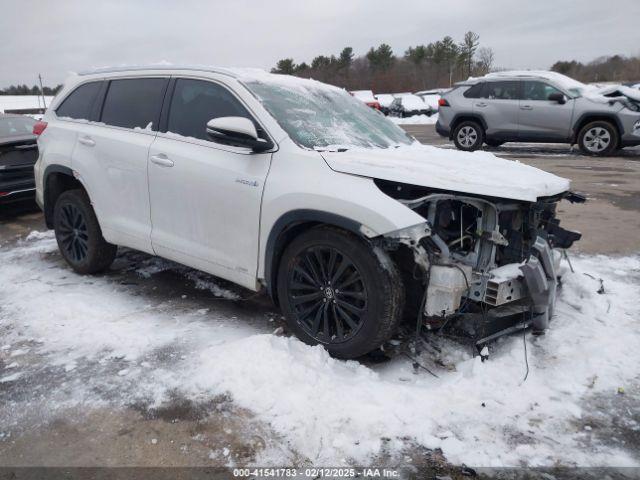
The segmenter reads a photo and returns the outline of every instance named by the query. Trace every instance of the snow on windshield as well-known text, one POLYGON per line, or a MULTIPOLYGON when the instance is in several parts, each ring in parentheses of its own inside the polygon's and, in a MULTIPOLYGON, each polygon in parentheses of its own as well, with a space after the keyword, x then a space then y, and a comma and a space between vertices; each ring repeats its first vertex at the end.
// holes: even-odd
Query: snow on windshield
POLYGON ((304 148, 317 149, 338 146, 345 148, 386 148, 400 144, 410 144, 413 140, 400 128, 372 109, 343 90, 320 82, 282 75, 264 73, 253 77, 245 77, 241 81, 261 102, 267 110, 295 142, 304 148))

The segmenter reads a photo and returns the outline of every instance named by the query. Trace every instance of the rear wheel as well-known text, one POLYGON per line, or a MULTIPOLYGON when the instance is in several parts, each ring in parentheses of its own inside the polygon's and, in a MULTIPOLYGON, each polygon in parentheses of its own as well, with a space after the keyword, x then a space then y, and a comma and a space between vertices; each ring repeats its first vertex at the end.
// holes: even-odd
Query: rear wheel
POLYGON ((453 138, 455 144, 458 149, 465 151, 474 151, 480 148, 484 141, 484 132, 480 124, 474 121, 464 121, 457 126, 454 131, 453 138))
POLYGON ((83 274, 96 273, 109 267, 115 258, 117 247, 106 242, 102 235, 101 230, 87 194, 81 190, 70 190, 61 194, 57 200, 54 209, 54 228, 57 242, 62 256, 75 271, 83 274))
POLYGON ((374 252, 371 246, 354 235, 334 228, 321 227, 306 231, 294 240, 284 252, 278 274, 278 297, 290 329, 304 342, 312 345, 321 344, 334 356, 342 358, 353 358, 361 356, 377 348, 393 334, 401 317, 404 298, 404 291, 401 278, 394 264, 383 251, 374 252))
POLYGON ((587 124, 580 131, 578 137, 578 143, 579 147, 584 154, 594 156, 604 156, 609 154, 617 148, 618 144, 618 134, 616 128, 610 123, 606 121, 595 121, 587 124))

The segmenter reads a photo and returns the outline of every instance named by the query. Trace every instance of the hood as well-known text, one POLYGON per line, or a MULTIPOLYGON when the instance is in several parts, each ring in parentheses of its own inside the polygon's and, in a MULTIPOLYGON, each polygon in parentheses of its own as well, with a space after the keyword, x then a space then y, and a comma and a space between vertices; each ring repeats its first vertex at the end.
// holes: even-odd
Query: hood
POLYGON ((338 152, 323 151, 321 154, 331 169, 339 172, 437 189, 479 195, 534 202, 540 197, 552 196, 567 191, 570 185, 569 180, 519 162, 501 159, 488 152, 464 152, 417 144, 386 149, 357 149, 338 152))

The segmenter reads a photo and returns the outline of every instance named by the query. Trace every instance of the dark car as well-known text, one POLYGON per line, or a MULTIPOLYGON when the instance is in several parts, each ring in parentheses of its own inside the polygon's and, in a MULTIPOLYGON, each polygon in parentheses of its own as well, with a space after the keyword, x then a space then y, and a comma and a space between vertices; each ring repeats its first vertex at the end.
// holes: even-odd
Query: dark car
POLYGON ((408 117, 418 115, 424 115, 431 116, 435 111, 430 105, 426 104, 422 98, 416 95, 408 94, 402 94, 404 95, 399 95, 394 99, 389 108, 389 115, 399 117, 408 117))
POLYGON ((33 127, 37 121, 29 117, 11 114, 0 114, 0 205, 31 199, 35 199, 34 165, 38 157, 37 137, 33 133, 33 127))

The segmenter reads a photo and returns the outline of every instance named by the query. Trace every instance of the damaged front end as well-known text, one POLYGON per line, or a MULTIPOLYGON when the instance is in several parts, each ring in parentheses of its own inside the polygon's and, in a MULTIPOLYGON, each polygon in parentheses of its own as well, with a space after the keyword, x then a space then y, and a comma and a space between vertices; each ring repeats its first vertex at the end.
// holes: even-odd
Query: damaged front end
POLYGON ((580 238, 582 234, 561 228, 555 214, 557 205, 562 198, 574 202, 584 202, 584 197, 570 192, 547 198, 539 198, 536 203, 438 191, 389 181, 375 180, 379 188, 423 217, 425 223, 385 235, 382 246, 391 253, 404 275, 408 306, 419 313, 422 323, 429 328, 441 328, 454 318, 461 321, 456 323, 474 338, 479 345, 508 332, 531 326, 536 334, 544 332, 552 315, 559 281, 558 269, 562 253, 580 238))

